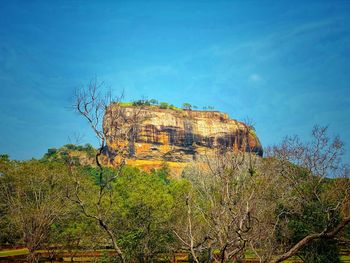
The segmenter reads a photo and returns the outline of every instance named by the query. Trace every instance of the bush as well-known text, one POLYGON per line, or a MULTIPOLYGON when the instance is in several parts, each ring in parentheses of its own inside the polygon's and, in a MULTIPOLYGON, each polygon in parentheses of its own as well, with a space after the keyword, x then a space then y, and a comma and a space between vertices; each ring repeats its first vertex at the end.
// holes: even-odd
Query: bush
POLYGON ((158 106, 162 109, 168 109, 170 105, 168 103, 164 102, 160 102, 160 106, 158 106))

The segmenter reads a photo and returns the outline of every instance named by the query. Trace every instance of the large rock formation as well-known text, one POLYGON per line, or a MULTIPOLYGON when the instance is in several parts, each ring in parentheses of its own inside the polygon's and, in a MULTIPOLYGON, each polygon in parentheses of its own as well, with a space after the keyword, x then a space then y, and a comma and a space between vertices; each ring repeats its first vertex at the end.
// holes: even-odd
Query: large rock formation
POLYGON ((186 163, 195 160, 202 155, 211 155, 218 151, 250 151, 262 156, 262 147, 253 129, 241 122, 229 118, 227 114, 216 111, 207 111, 185 110, 164 109, 154 106, 150 106, 142 108, 129 106, 127 107, 121 107, 116 104, 112 104, 109 108, 109 112, 115 112, 112 114, 105 114, 104 129, 107 135, 108 139, 107 143, 109 156, 112 162, 121 146, 127 144, 127 159, 129 164, 136 165, 147 168, 156 167, 161 163, 165 161, 169 163, 186 163))

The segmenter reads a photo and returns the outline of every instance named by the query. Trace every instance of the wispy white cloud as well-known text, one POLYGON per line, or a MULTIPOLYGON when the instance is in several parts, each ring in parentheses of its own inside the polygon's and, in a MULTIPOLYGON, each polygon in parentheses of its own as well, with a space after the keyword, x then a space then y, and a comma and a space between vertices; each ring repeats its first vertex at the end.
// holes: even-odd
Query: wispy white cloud
POLYGON ((258 73, 254 73, 249 76, 249 81, 257 83, 258 82, 262 81, 262 79, 261 75, 257 74, 258 73))

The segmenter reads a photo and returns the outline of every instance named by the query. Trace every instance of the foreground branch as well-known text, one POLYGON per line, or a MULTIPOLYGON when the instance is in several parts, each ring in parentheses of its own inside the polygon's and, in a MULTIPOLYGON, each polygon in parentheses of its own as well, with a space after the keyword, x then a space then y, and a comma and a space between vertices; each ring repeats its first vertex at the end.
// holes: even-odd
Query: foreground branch
POLYGON ((303 247, 312 241, 317 239, 324 238, 333 238, 350 223, 350 217, 345 217, 335 229, 329 232, 324 231, 320 233, 312 234, 305 237, 296 244, 288 251, 272 260, 271 263, 277 263, 287 259, 294 255, 303 247))

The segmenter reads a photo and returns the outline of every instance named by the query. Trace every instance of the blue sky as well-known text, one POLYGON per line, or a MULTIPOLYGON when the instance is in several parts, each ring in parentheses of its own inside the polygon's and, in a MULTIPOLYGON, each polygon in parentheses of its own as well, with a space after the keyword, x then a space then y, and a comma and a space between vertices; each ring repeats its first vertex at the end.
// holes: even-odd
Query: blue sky
POLYGON ((169 102, 179 106, 185 101, 201 107, 211 105, 238 120, 253 119, 258 134, 264 146, 278 143, 284 136, 298 134, 306 139, 314 124, 329 125, 331 134, 340 134, 346 145, 346 162, 350 160, 350 1, 85 1, 1 1, 0 13, 0 152, 8 153, 14 159, 25 159, 42 156, 49 147, 59 147, 78 135, 83 143, 96 141, 85 123, 71 108, 75 88, 85 85, 93 76, 104 81, 117 94, 124 90, 126 100, 138 99, 143 96, 169 102))

